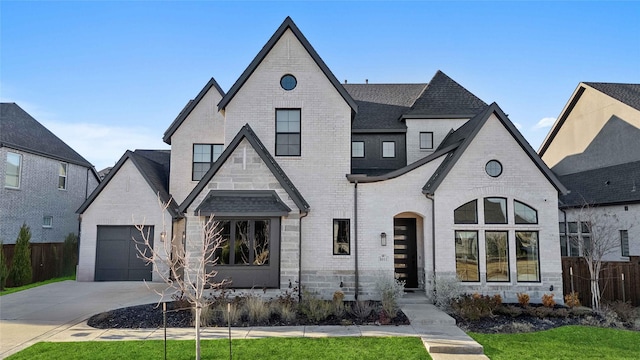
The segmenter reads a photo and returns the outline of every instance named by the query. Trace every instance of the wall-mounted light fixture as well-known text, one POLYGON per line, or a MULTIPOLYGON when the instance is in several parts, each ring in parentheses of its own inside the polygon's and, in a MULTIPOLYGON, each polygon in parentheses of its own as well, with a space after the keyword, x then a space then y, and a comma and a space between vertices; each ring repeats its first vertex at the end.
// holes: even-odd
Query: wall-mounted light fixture
POLYGON ((185 242, 186 238, 186 232, 183 232, 182 235, 182 239, 183 243, 185 242))
POLYGON ((166 238, 166 232, 164 231, 163 230, 160 234, 160 238, 161 242, 164 242, 166 238))
POLYGON ((381 246, 386 246, 387 244, 387 234, 384 232, 383 232, 380 234, 381 246))

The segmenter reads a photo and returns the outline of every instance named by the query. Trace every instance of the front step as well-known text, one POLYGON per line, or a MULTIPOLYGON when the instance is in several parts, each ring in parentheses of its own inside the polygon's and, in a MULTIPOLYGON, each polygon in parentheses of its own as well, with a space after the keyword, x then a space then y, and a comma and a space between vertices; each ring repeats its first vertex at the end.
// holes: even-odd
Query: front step
POLYGON ((409 304, 429 304, 431 303, 426 297, 424 290, 420 289, 416 289, 415 291, 405 292, 403 296, 398 300, 398 305, 409 304))
POLYGON ((441 327, 432 327, 427 333, 423 333, 421 337, 426 348, 430 354, 474 354, 479 355, 483 354, 483 347, 456 326, 445 326, 441 327))
POLYGON ((438 325, 443 326, 455 326, 456 322, 454 318, 445 313, 432 304, 414 304, 411 303, 407 304, 400 304, 400 308, 411 321, 411 323, 414 327, 418 326, 418 327, 438 325))

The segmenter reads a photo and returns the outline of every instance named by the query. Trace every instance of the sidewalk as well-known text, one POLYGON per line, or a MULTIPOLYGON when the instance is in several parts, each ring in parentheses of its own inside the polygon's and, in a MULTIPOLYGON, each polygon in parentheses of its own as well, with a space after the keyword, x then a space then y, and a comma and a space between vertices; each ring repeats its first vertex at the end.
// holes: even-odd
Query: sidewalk
MULTIPOLYGON (((157 302, 158 296, 141 283, 80 283, 66 281, 0 297, 0 358, 4 358, 38 342, 148 340, 164 340, 164 329, 96 329, 88 326, 85 321, 94 314, 116 308, 148 303, 157 302)), ((481 346, 455 325, 455 320, 426 301, 425 297, 417 294, 407 294, 400 307, 410 320, 411 325, 397 326, 354 325, 350 326, 299 326, 231 328, 231 336, 235 339, 248 339, 270 337, 310 337, 365 336, 377 337, 398 336, 420 337, 434 360, 462 359, 487 359, 481 346)), ((167 338, 173 340, 193 339, 193 328, 167 328, 167 338)), ((228 328, 203 328, 201 339, 214 339, 227 338, 229 334, 228 328)))

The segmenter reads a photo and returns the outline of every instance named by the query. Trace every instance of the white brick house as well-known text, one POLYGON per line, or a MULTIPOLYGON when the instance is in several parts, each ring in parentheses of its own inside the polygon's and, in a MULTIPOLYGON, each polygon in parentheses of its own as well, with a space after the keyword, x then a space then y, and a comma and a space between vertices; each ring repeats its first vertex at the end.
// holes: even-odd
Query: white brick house
POLYGON ((496 104, 487 105, 440 71, 428 84, 340 84, 291 19, 287 18, 228 92, 223 92, 213 78, 167 129, 164 139, 171 147, 171 154, 145 167, 139 164, 150 159, 152 152, 128 152, 81 208, 83 236, 79 278, 88 281, 97 279, 98 263, 119 255, 95 249, 113 237, 106 225, 132 226, 118 216, 136 212, 139 217, 149 214, 145 225, 154 226, 155 246, 161 246, 160 232, 183 241, 187 248, 198 246, 198 223, 211 214, 221 222, 226 242, 217 269, 237 287, 286 289, 297 283, 328 297, 339 289, 350 298, 373 298, 376 277, 391 276, 407 281, 405 286, 431 294, 438 277, 458 277, 465 289, 515 299, 515 292, 528 292, 534 301, 544 293, 560 293, 562 286, 557 223, 557 195, 565 190, 496 104), (165 202, 171 195, 175 202, 165 214, 173 223, 161 230, 162 220, 150 216, 158 211, 157 200, 147 195, 160 193, 165 202), (122 186, 147 188, 122 195, 122 186), (114 204, 95 211, 101 202, 114 204), (123 196, 136 197, 121 203, 117 200, 123 196))

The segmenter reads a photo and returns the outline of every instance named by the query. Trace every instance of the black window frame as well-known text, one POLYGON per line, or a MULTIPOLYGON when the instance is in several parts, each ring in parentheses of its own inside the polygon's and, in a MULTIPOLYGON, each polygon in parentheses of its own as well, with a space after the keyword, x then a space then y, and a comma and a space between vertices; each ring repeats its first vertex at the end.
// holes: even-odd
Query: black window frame
MULTIPOLYGON (((540 232, 536 230, 515 230, 516 246, 516 281, 519 283, 540 283, 542 280, 540 269, 540 232), (524 247, 518 235, 518 234, 522 233, 536 233, 536 254, 536 262, 535 275, 537 276, 537 280, 526 280, 528 279, 521 280, 520 278, 519 263, 522 258, 522 254, 525 252, 524 247)), ((526 267, 529 268, 529 266, 526 267)))
POLYGON ((499 225, 505 225, 509 223, 508 214, 508 199, 503 197, 487 197, 483 198, 483 208, 484 224, 499 225), (503 213, 504 215, 504 222, 491 222, 487 221, 487 202, 491 202, 490 199, 497 199, 501 200, 504 204, 505 208, 503 213))
POLYGON ((224 145, 217 143, 192 143, 192 181, 200 181, 211 167, 219 157, 224 150, 224 145), (195 162, 195 154, 196 146, 209 146, 209 152, 210 156, 208 161, 201 161, 195 162), (208 164, 207 170, 203 172, 201 177, 196 178, 195 173, 196 164, 208 164), (215 155, 215 147, 219 145, 219 152, 217 158, 215 155))
POLYGON ((493 178, 496 178, 502 175, 504 168, 500 161, 496 160, 497 159, 493 159, 488 161, 485 165, 485 173, 489 176, 493 178), (493 168, 493 166, 489 166, 494 164, 494 163, 498 165, 500 170, 499 173, 495 174, 495 175, 489 170, 493 168))
POLYGON ((419 148, 422 150, 433 150, 434 148, 434 141, 433 132, 420 132, 419 135, 419 148), (423 147, 422 136, 424 135, 430 135, 431 146, 429 147, 423 147))
POLYGON ((458 208, 454 209, 454 224, 478 224, 478 208, 477 203, 478 203, 477 199, 473 199, 475 200, 470 201, 459 206, 458 208), (468 213, 469 211, 465 209, 461 209, 469 204, 473 203, 474 210, 475 216, 474 214, 475 219, 473 222, 465 221, 460 221, 456 220, 456 213, 460 211, 460 212, 465 211, 463 212, 468 213))
POLYGON ((350 255, 350 247, 351 243, 350 238, 350 234, 351 228, 350 223, 350 219, 342 218, 334 218, 332 222, 332 235, 333 233, 332 241, 333 255, 347 256, 350 255), (341 229, 341 224, 346 224, 346 232, 344 228, 341 229), (341 241, 341 236, 343 240, 347 241, 341 241), (339 232, 342 231, 342 234, 339 232), (346 236, 346 239, 343 238, 346 236))
POLYGON ((365 158, 366 151, 365 142, 366 141, 354 140, 356 141, 352 141, 351 152, 351 157, 354 158, 365 158), (356 156, 354 155, 353 146, 356 143, 361 143, 362 145, 362 156, 356 156))
MULTIPOLYGON (((514 204, 513 208, 514 216, 514 220, 515 224, 522 225, 535 225, 539 224, 538 213, 537 209, 536 209, 529 205, 521 201, 515 200, 514 198, 514 204), (525 207, 525 209, 530 209, 534 212, 535 216, 535 222, 527 222, 519 221, 519 219, 517 211, 517 205, 519 204, 525 207)), ((524 219, 525 218, 521 216, 520 218, 524 219)), ((564 224, 563 222, 559 224, 564 224)))
POLYGON ((489 282, 507 282, 507 283, 511 281, 510 261, 509 242, 509 232, 506 230, 485 230, 484 235, 485 233, 485 261, 486 281, 489 282), (506 254, 506 264, 507 280, 490 280, 489 275, 489 251, 488 249, 489 245, 487 233, 497 233, 504 234, 504 238, 506 242, 506 250, 505 248, 506 254))
POLYGON ((396 158, 397 148, 396 141, 389 141, 383 140, 381 146, 381 157, 384 159, 392 159, 396 158), (393 144, 393 155, 391 156, 385 156, 385 143, 389 143, 393 144))
POLYGON ((620 238, 621 256, 628 257, 630 256, 628 230, 619 230, 620 236, 620 238))
MULTIPOLYGON (((274 145, 275 147, 274 152, 275 156, 299 157, 301 156, 302 140, 301 132, 302 124, 302 113, 301 108, 276 108, 274 116, 275 120, 275 136, 274 145), (297 132, 287 131, 278 131, 278 113, 281 111, 297 111, 299 115, 298 130, 297 132), (279 150, 279 140, 279 135, 287 135, 287 139, 288 137, 293 135, 294 137, 297 133, 298 138, 297 149, 297 154, 292 154, 288 152, 283 153, 279 150)), ((288 142, 286 144, 288 148, 297 144, 292 144, 288 142)), ((286 145, 282 143, 280 145, 286 145)))
MULTIPOLYGON (((454 251, 455 255, 456 267, 456 275, 458 279, 462 282, 469 282, 476 283, 481 281, 480 276, 480 270, 479 247, 479 231, 474 229, 474 230, 454 230, 455 247, 454 251), (476 273, 474 278, 470 281, 468 276, 466 277, 460 276, 461 272, 459 269, 458 265, 461 259, 458 253, 458 246, 464 249, 469 248, 461 241, 463 240, 459 235, 459 233, 475 233, 475 253, 472 254, 470 250, 466 254, 474 258, 470 258, 472 264, 475 259, 476 265, 476 273)), ((469 259, 465 257, 464 259, 467 264, 469 259)), ((468 274, 466 270, 464 274, 468 274)))
POLYGON ((60 162, 59 164, 58 179, 58 190, 67 190, 68 184, 68 176, 69 164, 64 162, 60 162), (62 169, 64 169, 64 174, 62 174, 62 169))

